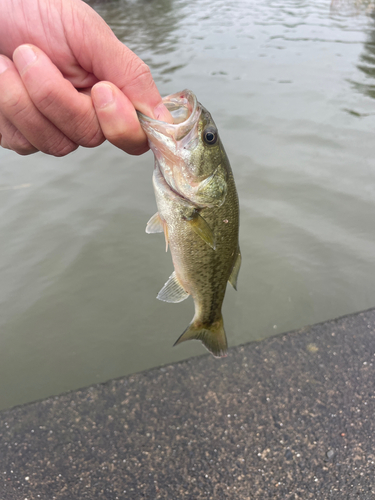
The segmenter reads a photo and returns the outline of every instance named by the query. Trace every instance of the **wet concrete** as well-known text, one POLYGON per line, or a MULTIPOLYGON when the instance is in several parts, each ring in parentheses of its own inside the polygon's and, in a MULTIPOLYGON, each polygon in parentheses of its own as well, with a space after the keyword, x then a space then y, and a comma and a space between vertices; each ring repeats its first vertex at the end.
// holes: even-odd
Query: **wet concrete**
POLYGON ((207 355, 16 408, 0 413, 0 496, 1 500, 142 499, 341 499, 375 499, 375 399, 374 395, 375 355, 375 309, 229 350, 228 358, 219 361, 207 355))

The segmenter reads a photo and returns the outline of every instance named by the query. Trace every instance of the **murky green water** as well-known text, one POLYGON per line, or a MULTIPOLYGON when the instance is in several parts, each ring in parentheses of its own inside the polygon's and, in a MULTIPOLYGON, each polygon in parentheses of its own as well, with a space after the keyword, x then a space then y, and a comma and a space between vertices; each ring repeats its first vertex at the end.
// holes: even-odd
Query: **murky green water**
MULTIPOLYGON (((375 306, 375 21, 367 4, 336 2, 336 9, 331 9, 329 1, 268 1, 175 0, 119 1, 92 4, 113 28, 117 36, 148 62, 163 96, 189 87, 212 113, 219 128, 236 177, 241 205, 241 243, 243 262, 237 294, 229 287, 223 311, 230 346, 375 306)), ((139 159, 130 157, 106 143, 95 150, 82 149, 61 160, 39 154, 24 158, 4 150, 0 150, 0 381, 0 409, 206 352, 198 342, 171 347, 193 316, 193 300, 171 305, 157 301, 155 296, 172 271, 170 255, 165 253, 163 235, 147 235, 144 231, 147 220, 156 211, 151 182, 153 160, 150 152, 139 159)))

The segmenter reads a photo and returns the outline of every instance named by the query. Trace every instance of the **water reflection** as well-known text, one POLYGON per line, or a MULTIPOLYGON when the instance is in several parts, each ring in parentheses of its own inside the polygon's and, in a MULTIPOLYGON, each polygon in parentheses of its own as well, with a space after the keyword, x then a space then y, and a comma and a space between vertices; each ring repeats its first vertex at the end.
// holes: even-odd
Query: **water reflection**
POLYGON ((375 98, 375 13, 373 12, 370 17, 371 21, 366 42, 364 44, 364 52, 360 56, 360 64, 357 65, 358 69, 362 71, 365 77, 365 82, 353 82, 354 87, 358 90, 371 98, 375 98))
MULTIPOLYGON (((241 205, 241 246, 244 256, 237 293, 229 289, 223 310, 231 346, 374 306, 375 239, 372 215, 375 211, 375 171, 373 167, 375 115, 358 120, 374 108, 374 19, 364 15, 346 15, 343 11, 332 13, 328 0, 202 0, 193 3, 186 0, 107 0, 90 3, 104 17, 119 38, 149 64, 162 96, 190 87, 214 116, 235 174, 241 205)), ((162 240, 145 234, 145 223, 156 210, 151 181, 153 161, 150 155, 132 158, 106 143, 94 150, 80 149, 66 158, 56 159, 40 154, 24 158, 0 149, 0 233, 5 244, 0 246, 0 381, 0 408, 46 396, 178 360, 204 352, 199 344, 171 347, 192 317, 192 301, 170 306, 154 298, 172 271, 162 240)))

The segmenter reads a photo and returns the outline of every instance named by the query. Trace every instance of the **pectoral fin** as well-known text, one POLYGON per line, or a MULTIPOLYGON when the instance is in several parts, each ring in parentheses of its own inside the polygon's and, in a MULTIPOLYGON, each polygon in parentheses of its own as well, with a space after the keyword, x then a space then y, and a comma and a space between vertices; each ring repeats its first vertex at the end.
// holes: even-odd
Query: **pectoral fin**
POLYGON ((157 233, 162 233, 164 230, 163 226, 163 222, 159 215, 158 211, 157 213, 152 216, 148 222, 146 226, 146 233, 150 234, 157 233))
POLYGON ((166 223, 164 222, 163 226, 165 238, 166 246, 166 253, 168 250, 169 240, 168 227, 166 223))
POLYGON ((166 252, 168 249, 168 241, 169 243, 168 234, 168 228, 166 223, 160 216, 158 212, 152 216, 148 222, 146 226, 146 233, 151 234, 164 232, 166 244, 166 252))
POLYGON ((177 303, 181 302, 186 299, 190 295, 184 289, 178 280, 174 271, 168 280, 160 291, 157 296, 158 299, 163 301, 173 303, 177 303))
POLYGON ((195 212, 192 218, 186 221, 196 234, 212 248, 215 250, 216 248, 216 244, 215 237, 212 230, 208 224, 202 216, 197 212, 195 212))
POLYGON ((228 282, 232 285, 235 290, 237 290, 237 284, 238 276, 241 264, 241 255, 240 250, 238 247, 238 252, 236 260, 233 267, 228 282))

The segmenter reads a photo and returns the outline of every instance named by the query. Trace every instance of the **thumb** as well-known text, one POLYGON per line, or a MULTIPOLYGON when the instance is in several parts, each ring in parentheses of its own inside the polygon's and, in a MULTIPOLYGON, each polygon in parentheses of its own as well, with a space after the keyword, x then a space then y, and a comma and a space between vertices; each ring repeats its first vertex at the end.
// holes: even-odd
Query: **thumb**
MULTIPOLYGON (((66 35, 71 49, 80 65, 88 72, 92 74, 100 81, 107 81, 112 83, 124 93, 135 109, 152 118, 172 123, 173 119, 163 103, 148 66, 133 52, 116 38, 113 32, 101 17, 88 5, 80 1, 78 12, 80 21, 78 30, 67 30, 66 35)), ((62 21, 71 26, 71 12, 67 19, 62 21)))

